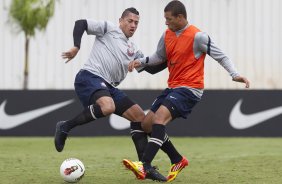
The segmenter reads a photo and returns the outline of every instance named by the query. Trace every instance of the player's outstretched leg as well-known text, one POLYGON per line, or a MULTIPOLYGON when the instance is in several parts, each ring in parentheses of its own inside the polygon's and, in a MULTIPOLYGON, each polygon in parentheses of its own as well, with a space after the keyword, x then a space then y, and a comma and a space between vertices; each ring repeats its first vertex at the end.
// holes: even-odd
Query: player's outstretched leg
POLYGON ((165 177, 157 171, 155 167, 150 166, 146 168, 146 171, 144 168, 143 163, 139 161, 133 162, 129 160, 125 159, 123 161, 124 166, 128 169, 130 170, 135 174, 136 178, 140 180, 149 179, 156 181, 165 182, 167 181, 166 177, 165 177))
POLYGON ((56 150, 59 152, 60 152, 64 149, 65 141, 68 135, 68 133, 62 130, 62 126, 65 122, 66 121, 61 121, 57 123, 56 126, 55 136, 54 141, 56 150))
POLYGON ((171 165, 169 173, 167 177, 167 182, 173 181, 181 171, 181 170, 187 166, 188 166, 189 162, 184 156, 181 161, 177 163, 171 165))

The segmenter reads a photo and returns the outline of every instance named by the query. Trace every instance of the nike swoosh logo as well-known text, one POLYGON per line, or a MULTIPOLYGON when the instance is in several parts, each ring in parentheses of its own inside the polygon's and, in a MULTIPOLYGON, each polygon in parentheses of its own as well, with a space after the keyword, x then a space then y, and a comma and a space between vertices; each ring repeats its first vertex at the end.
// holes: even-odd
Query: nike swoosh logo
POLYGON ((176 97, 170 96, 169 97, 173 99, 178 99, 176 97))
POLYGON ((244 114, 242 113, 240 108, 243 100, 241 98, 235 105, 231 111, 229 119, 230 123, 231 126, 235 129, 246 129, 259 124, 267 120, 282 114, 282 106, 266 110, 251 114, 244 114))
POLYGON ((0 106, 0 121, 1 119, 0 125, 0 129, 6 130, 7 129, 11 129, 18 126, 30 121, 41 116, 60 108, 70 104, 74 102, 74 99, 70 100, 55 104, 47 106, 33 110, 25 112, 18 114, 12 115, 8 115, 5 111, 5 105, 6 107, 7 100, 3 101, 1 105, 0 106))

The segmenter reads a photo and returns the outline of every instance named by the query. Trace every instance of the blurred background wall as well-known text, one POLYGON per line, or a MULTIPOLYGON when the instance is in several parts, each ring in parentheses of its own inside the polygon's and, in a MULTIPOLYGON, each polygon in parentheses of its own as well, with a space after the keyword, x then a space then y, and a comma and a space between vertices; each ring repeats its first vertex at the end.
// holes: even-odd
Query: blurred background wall
MULTIPOLYGON (((282 0, 181 0, 186 5, 189 22, 197 26, 203 31, 207 32, 215 42, 232 60, 241 74, 249 78, 252 89, 282 89, 282 58, 281 53, 282 33, 282 0)), ((29 89, 73 89, 73 82, 75 76, 87 58, 95 37, 84 34, 81 49, 76 58, 67 64, 61 58, 61 53, 71 48, 73 44, 72 33, 75 20, 87 18, 99 20, 108 20, 118 24, 118 20, 123 10, 132 6, 138 9, 141 17, 139 27, 133 38, 146 56, 155 51, 159 38, 166 28, 162 10, 170 0, 61 0, 56 2, 55 13, 49 23, 45 32, 38 32, 35 37, 31 39, 30 48, 29 89)), ((11 0, 0 0, 0 89, 21 89, 23 81, 24 53, 24 32, 18 32, 8 21, 8 14, 11 0)), ((215 61, 208 56, 205 63, 205 84, 207 89, 242 89, 243 85, 232 82, 226 71, 215 61)), ((161 89, 166 87, 167 70, 155 75, 144 73, 139 74, 136 72, 130 73, 123 83, 118 87, 122 89, 161 89)))

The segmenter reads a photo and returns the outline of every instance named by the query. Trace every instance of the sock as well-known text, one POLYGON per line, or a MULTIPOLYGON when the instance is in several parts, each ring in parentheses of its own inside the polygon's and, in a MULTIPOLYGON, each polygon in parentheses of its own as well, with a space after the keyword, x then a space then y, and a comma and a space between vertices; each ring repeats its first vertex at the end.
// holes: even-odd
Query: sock
POLYGON ((167 134, 165 134, 164 142, 161 147, 161 151, 162 149, 168 156, 170 158, 171 164, 174 164, 180 162, 182 159, 182 157, 176 149, 170 140, 167 134))
POLYGON ((141 122, 131 122, 130 125, 131 129, 130 133, 132 137, 133 142, 134 142, 138 157, 139 160, 141 160, 147 144, 148 143, 147 136, 147 135, 143 130, 141 126, 141 122))
POLYGON ((142 158, 142 161, 144 164, 145 171, 146 170, 146 166, 150 164, 157 153, 159 149, 162 145, 164 140, 165 134, 165 126, 160 124, 154 124, 152 127, 152 131, 151 136, 149 139, 148 143, 142 158))
POLYGON ((82 125, 104 116, 99 105, 97 104, 93 104, 95 105, 91 105, 84 109, 82 113, 81 113, 71 120, 66 121, 62 126, 62 129, 66 132, 68 132, 75 127, 79 125, 82 125))

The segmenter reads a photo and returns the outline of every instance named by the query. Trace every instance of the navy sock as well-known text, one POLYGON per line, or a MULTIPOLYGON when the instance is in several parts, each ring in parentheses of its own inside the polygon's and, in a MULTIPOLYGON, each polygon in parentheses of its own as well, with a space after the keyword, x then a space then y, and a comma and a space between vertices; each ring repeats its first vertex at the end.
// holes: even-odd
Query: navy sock
POLYGON ((81 113, 71 120, 66 121, 63 125, 62 128, 65 132, 68 132, 75 127, 79 125, 82 125, 104 116, 99 105, 97 104, 93 105, 91 105, 84 109, 81 113))
POLYGON ((162 149, 168 156, 170 158, 171 164, 174 164, 180 162, 182 159, 182 157, 176 149, 170 140, 167 134, 165 134, 165 137, 164 142, 161 147, 161 151, 162 149))
POLYGON ((151 163, 157 153, 159 149, 162 145, 164 140, 165 134, 165 126, 160 124, 154 124, 152 127, 152 131, 151 136, 149 139, 147 146, 142 158, 142 162, 146 165, 152 164, 151 163))

